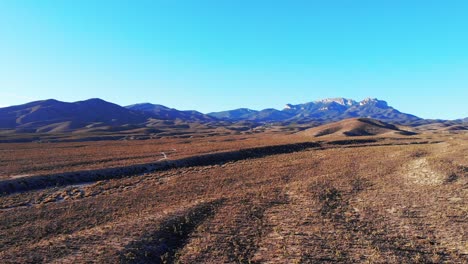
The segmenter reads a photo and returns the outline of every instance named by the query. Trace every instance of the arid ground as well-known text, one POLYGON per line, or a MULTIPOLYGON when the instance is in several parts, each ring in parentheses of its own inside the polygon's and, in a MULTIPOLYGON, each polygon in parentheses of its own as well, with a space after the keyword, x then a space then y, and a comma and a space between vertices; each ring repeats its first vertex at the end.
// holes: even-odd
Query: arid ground
POLYGON ((303 134, 264 134, 220 136, 192 139, 162 139, 135 141, 110 141, 63 143, 2 143, 0 149, 0 263, 7 263, 332 263, 468 263, 468 134, 451 134, 385 135, 362 137, 313 137, 303 134))

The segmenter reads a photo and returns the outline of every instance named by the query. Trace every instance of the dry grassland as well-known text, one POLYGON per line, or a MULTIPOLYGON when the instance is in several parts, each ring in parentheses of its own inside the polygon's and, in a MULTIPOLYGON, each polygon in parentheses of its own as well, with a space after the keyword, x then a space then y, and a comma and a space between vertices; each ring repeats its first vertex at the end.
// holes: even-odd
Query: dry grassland
MULTIPOLYGON (((436 135, 388 138, 372 142, 351 141, 347 138, 326 139, 335 143, 320 142, 321 147, 201 166, 182 167, 116 179, 11 194, 0 197, 0 262, 9 263, 216 263, 468 263, 468 136, 460 135, 436 135)), ((47 173, 117 166, 159 160, 162 152, 177 149, 169 158, 174 159, 202 154, 262 146, 298 143, 310 139, 298 136, 266 136, 256 135, 249 138, 223 137, 182 142, 178 140, 125 142, 63 143, 43 145, 32 143, 0 145, 0 161, 4 178, 19 174, 47 173)))

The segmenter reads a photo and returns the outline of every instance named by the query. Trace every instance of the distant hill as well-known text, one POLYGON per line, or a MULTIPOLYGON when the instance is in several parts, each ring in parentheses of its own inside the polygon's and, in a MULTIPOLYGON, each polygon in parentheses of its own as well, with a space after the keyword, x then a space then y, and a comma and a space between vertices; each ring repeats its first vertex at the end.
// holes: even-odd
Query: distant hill
POLYGON ((50 100, 36 101, 22 105, 0 108, 0 129, 15 129, 19 131, 32 132, 65 132, 98 124, 102 126, 118 126, 126 124, 140 124, 145 122, 150 117, 142 112, 137 112, 127 109, 115 104, 99 99, 91 99, 72 103, 62 102, 51 99, 50 100))
POLYGON ((126 106, 127 109, 135 111, 141 111, 150 114, 153 118, 157 119, 166 120, 173 120, 177 119, 185 121, 193 121, 191 122, 199 121, 206 122, 210 121, 214 121, 216 118, 201 113, 196 111, 190 110, 186 111, 182 111, 161 105, 148 103, 140 103, 142 104, 137 104, 126 106))
POLYGON ((246 108, 241 108, 239 109, 225 111, 209 113, 207 115, 220 119, 227 120, 235 121, 248 120, 255 117, 259 112, 260 111, 253 110, 246 108))
POLYGON ((468 131, 468 124, 464 124, 466 125, 456 125, 450 126, 446 128, 445 127, 445 131, 468 131))
POLYGON ((266 122, 268 121, 273 122, 281 121, 290 122, 297 122, 320 121, 327 122, 359 117, 375 118, 380 120, 403 124, 409 124, 422 119, 414 115, 403 113, 390 106, 384 101, 372 98, 369 98, 359 102, 350 99, 340 98, 330 98, 297 105, 287 104, 285 108, 281 111, 273 109, 269 109, 258 111, 247 109, 235 109, 237 110, 209 113, 208 115, 222 119, 234 121, 245 119, 253 121, 266 122))
POLYGON ((368 136, 388 134, 412 135, 416 133, 400 129, 397 126, 373 119, 367 118, 352 118, 316 127, 300 132, 300 134, 314 137, 329 136, 368 136))

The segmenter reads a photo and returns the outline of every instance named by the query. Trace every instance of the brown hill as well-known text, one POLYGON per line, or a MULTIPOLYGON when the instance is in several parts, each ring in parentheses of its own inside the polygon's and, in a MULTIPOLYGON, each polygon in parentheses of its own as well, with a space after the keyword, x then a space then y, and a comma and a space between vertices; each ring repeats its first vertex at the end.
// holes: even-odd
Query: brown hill
POLYGON ((418 126, 414 128, 414 130, 423 133, 429 132, 434 133, 463 133, 467 131, 468 131, 468 124, 466 123, 458 123, 455 121, 446 121, 444 122, 440 122, 427 124, 418 126))
POLYGON ((455 125, 447 127, 444 129, 447 131, 468 131, 468 125, 455 125))
POLYGON ((337 122, 324 125, 308 129, 299 133, 310 136, 318 137, 325 136, 369 136, 386 134, 412 135, 416 133, 412 132, 403 130, 398 127, 394 125, 383 122, 378 120, 367 118, 354 118, 352 119, 348 119, 337 122))

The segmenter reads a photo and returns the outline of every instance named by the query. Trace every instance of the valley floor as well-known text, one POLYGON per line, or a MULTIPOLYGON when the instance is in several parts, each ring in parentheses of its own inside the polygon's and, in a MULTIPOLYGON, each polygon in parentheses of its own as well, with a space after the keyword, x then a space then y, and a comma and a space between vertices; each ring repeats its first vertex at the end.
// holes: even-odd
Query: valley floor
MULTIPOLYGON (((370 144, 349 141, 288 153, 234 160, 218 164, 183 167, 114 179, 57 187, 0 196, 0 263, 80 263, 87 262, 112 263, 322 263, 468 263, 468 139, 466 135, 434 136, 429 139, 388 139, 370 144)), ((20 173, 20 165, 11 166, 11 173, 20 173)), ((156 161, 167 146, 157 148, 156 161)), ((255 143, 246 139, 243 147, 252 147, 255 143)), ((234 149, 234 144, 216 151, 234 149)))

